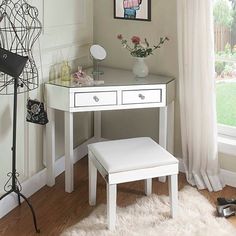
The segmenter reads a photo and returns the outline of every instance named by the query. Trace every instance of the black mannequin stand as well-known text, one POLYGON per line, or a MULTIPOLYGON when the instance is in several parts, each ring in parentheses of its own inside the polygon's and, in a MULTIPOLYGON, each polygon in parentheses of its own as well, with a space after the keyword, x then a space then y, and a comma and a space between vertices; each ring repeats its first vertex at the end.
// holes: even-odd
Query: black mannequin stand
POLYGON ((13 116, 13 136, 12 155, 12 172, 8 173, 9 180, 7 182, 4 188, 6 192, 3 196, 0 197, 0 201, 1 200, 11 193, 16 193, 18 197, 18 202, 20 206, 21 204, 21 198, 23 198, 28 205, 32 213, 34 225, 35 229, 37 233, 41 233, 37 226, 37 222, 36 217, 34 210, 32 206, 28 200, 21 192, 21 186, 17 178, 19 175, 16 170, 16 140, 17 120, 17 90, 19 86, 18 79, 19 78, 14 78, 14 97, 13 116))

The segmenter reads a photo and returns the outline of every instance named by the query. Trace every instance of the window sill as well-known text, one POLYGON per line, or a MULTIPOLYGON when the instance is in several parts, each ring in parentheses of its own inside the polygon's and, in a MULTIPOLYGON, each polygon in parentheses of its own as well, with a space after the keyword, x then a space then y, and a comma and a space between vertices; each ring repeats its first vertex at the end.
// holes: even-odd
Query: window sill
POLYGON ((223 153, 228 155, 235 156, 236 158, 236 138, 230 136, 222 135, 218 135, 218 148, 220 153, 223 153))

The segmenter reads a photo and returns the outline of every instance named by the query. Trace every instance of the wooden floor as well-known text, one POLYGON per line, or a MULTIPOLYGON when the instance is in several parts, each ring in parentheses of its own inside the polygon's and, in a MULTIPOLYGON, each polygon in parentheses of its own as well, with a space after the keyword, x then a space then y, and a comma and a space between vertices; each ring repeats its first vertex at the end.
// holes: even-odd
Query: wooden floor
MULTIPOLYGON (((88 203, 88 185, 87 158, 85 158, 75 165, 75 190, 72 195, 64 192, 64 174, 60 175, 56 180, 56 184, 54 188, 45 187, 31 197, 30 200, 34 207, 37 217, 39 226, 41 230, 41 235, 48 235, 57 236, 65 229, 75 224, 79 221, 87 216, 93 211, 94 207, 90 207, 88 203)), ((31 213, 27 205, 24 202, 22 205, 11 212, 0 221, 0 235, 9 236, 16 236, 39 235, 34 232, 31 215, 31 213)), ((118 185, 118 206, 126 206, 135 202, 136 199, 144 196, 143 190, 144 186, 143 180, 142 181, 118 185)), ((200 191, 214 206, 217 197, 221 196, 229 198, 236 198, 236 188, 226 187, 223 191, 215 193, 210 193, 207 191, 200 191)), ((105 203, 106 199, 106 193, 105 184, 101 177, 99 177, 98 181, 97 204, 105 203)), ((159 183, 156 178, 153 182, 153 191, 157 194, 167 194, 168 191, 167 184, 159 183)), ((179 189, 181 189, 187 184, 184 174, 179 174, 179 189)), ((236 226, 236 216, 235 215, 228 220, 236 226)))

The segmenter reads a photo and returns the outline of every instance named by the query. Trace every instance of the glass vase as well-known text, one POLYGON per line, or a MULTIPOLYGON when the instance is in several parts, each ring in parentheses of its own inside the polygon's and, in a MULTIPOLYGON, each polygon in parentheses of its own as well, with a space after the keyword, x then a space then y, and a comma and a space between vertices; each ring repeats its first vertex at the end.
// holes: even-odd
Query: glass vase
POLYGON ((134 75, 139 78, 143 78, 148 76, 149 72, 148 66, 147 66, 146 62, 146 58, 138 57, 134 57, 133 72, 134 75))

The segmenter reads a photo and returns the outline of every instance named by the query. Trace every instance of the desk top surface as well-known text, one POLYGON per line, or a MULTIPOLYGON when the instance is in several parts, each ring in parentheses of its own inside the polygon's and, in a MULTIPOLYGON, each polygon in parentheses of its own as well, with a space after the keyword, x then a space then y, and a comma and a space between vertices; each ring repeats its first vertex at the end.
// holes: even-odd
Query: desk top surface
MULTIPOLYGON (((100 70, 104 72, 104 74, 99 76, 99 80, 104 82, 103 84, 97 85, 92 85, 93 86, 99 87, 110 86, 121 86, 138 85, 167 84, 174 80, 174 78, 172 77, 151 74, 144 78, 136 78, 130 70, 118 69, 106 67, 101 67, 101 69, 100 70)), ((53 85, 71 88, 82 87, 91 87, 91 85, 78 85, 72 81, 62 81, 59 79, 48 82, 47 84, 51 84, 53 85)), ((86 73, 92 77, 92 68, 87 68, 86 73)))

